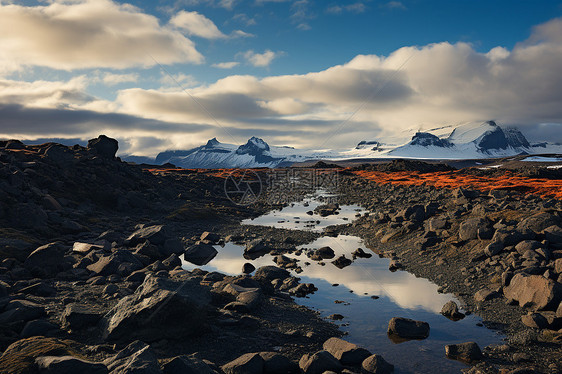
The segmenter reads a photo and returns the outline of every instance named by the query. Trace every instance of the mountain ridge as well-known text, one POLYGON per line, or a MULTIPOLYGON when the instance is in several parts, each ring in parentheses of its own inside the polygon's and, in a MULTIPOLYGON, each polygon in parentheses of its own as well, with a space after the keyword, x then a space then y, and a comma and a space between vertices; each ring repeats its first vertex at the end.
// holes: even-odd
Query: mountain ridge
MULTIPOLYGON (((503 127, 493 121, 467 123, 456 126, 442 126, 423 131, 410 131, 410 136, 406 134, 398 144, 385 143, 383 139, 363 140, 350 150, 301 150, 284 146, 271 146, 261 138, 253 136, 245 144, 239 145, 222 143, 216 138, 209 139, 206 144, 187 150, 169 150, 159 153, 154 159, 154 163, 158 165, 169 163, 185 168, 228 168, 277 167, 286 166, 299 162, 319 160, 334 161, 342 161, 347 159, 376 158, 458 159, 479 159, 539 153, 562 153, 562 146, 544 142, 531 144, 519 129, 512 127, 503 127)), ((133 162, 147 159, 134 156, 123 156, 123 160, 133 162)))

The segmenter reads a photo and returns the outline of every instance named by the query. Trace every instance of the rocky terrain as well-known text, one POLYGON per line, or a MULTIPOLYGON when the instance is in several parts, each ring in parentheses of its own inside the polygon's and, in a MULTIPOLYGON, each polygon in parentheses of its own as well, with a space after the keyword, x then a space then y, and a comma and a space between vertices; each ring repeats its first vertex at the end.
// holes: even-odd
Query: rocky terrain
MULTIPOLYGON (((235 205, 224 195, 224 176, 218 171, 177 170, 171 165, 152 167, 127 164, 116 158, 117 141, 101 136, 84 147, 53 144, 27 146, 15 140, 0 143, 0 373, 326 373, 391 373, 394 367, 381 356, 343 340, 337 326, 321 318, 314 312, 298 305, 291 299, 314 291, 314 285, 302 283, 285 269, 296 266, 284 256, 319 235, 311 232, 240 226, 241 219, 259 216, 273 207, 269 198, 248 206, 235 205), (275 253, 277 265, 253 269, 248 263, 237 276, 182 269, 180 257, 203 265, 217 254, 213 246, 230 241, 245 244, 248 258, 265 253, 275 253)), ((374 252, 391 258, 394 271, 403 269, 436 282, 443 291, 460 295, 465 311, 480 314, 488 327, 504 331, 509 339, 503 346, 479 347, 471 342, 443 348, 448 357, 470 363, 468 373, 555 373, 561 371, 562 311, 562 202, 509 190, 448 189, 425 185, 381 184, 347 170, 340 172, 339 204, 357 203, 371 211, 351 224, 329 228, 329 234, 348 233, 362 237, 374 252)), ((428 330, 423 321, 391 319, 388 334, 401 339, 424 338, 428 330)), ((433 171, 426 165, 401 163, 383 170, 433 171)), ((444 305, 443 313, 452 318, 461 318, 455 305, 444 305)), ((325 205, 321 214, 336 214, 338 206, 325 205)), ((318 252, 310 261, 320 261, 327 256, 318 252)), ((303 195, 295 191, 294 200, 303 195)))

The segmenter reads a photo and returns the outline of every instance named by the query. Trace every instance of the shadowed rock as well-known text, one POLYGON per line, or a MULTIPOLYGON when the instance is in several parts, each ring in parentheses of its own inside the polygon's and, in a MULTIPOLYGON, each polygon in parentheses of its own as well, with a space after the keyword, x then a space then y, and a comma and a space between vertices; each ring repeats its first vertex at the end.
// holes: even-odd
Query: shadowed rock
POLYGON ((205 318, 207 306, 211 299, 209 290, 199 285, 199 281, 194 278, 190 278, 181 283, 158 277, 148 275, 141 286, 133 294, 121 299, 118 303, 104 318, 102 325, 105 338, 109 340, 128 339, 141 339, 145 341, 152 341, 165 338, 170 339, 191 335, 201 332, 205 325, 205 318))
POLYGON ((394 372, 394 366, 386 361, 382 356, 375 354, 368 357, 362 362, 361 369, 361 374, 390 374, 394 372))
POLYGON ((108 373, 108 369, 104 364, 91 362, 71 356, 40 356, 35 359, 35 362, 40 372, 46 374, 73 374, 77 373, 84 374, 104 374, 108 373))
POLYGON ((249 353, 243 355, 232 361, 226 364, 221 367, 225 374, 240 374, 244 373, 251 374, 259 374, 263 373, 264 361, 259 353, 249 353))
POLYGON ((459 312, 458 305, 453 301, 449 301, 443 305, 441 312, 441 314, 450 319, 455 321, 464 318, 465 315, 463 313, 459 312))
POLYGON ((333 337, 327 340, 323 345, 323 349, 327 351, 332 354, 335 358, 339 360, 342 365, 346 365, 353 366, 361 364, 365 359, 371 355, 371 353, 365 349, 341 339, 333 337))
POLYGON ((214 247, 209 244, 195 244, 187 249, 184 255, 185 260, 199 266, 205 265, 211 261, 218 253, 214 247))
POLYGON ((327 371, 331 371, 338 372, 343 368, 341 364, 333 355, 326 351, 320 351, 313 354, 306 354, 300 359, 299 364, 302 371, 306 374, 321 374, 327 371))
POLYGON ((104 135, 100 135, 98 138, 89 140, 88 143, 88 149, 92 151, 99 156, 105 159, 114 160, 115 156, 118 149, 118 141, 114 139, 108 137, 104 135))
POLYGON ((117 355, 104 361, 105 364, 112 374, 131 374, 135 373, 152 374, 160 374, 161 372, 156 356, 149 345, 137 340, 131 343, 117 354, 117 355))
POLYGON ((399 339, 424 339, 429 336, 430 328, 429 324, 421 321, 417 321, 410 319, 398 317, 393 317, 389 322, 388 328, 387 332, 390 337, 395 337, 399 339))
POLYGON ((483 355, 478 345, 474 342, 466 342, 466 343, 446 345, 445 350, 446 355, 448 358, 465 362, 470 363, 481 360, 483 359, 483 355))

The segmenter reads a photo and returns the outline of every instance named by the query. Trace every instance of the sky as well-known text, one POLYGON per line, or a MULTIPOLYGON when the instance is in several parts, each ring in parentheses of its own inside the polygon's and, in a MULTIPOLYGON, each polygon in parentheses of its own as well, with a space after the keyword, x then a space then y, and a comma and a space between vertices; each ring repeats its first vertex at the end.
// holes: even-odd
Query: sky
POLYGON ((221 142, 243 144, 251 136, 259 136, 271 144, 311 149, 353 148, 360 140, 381 140, 402 134, 409 129, 425 129, 474 121, 495 120, 501 125, 518 127, 531 141, 562 141, 562 1, 388 0, 317 1, 311 0, 141 0, 133 1, 93 0, 0 0, 0 138, 85 140, 104 134, 120 140, 120 153, 152 156, 166 149, 191 149, 216 136, 221 142))

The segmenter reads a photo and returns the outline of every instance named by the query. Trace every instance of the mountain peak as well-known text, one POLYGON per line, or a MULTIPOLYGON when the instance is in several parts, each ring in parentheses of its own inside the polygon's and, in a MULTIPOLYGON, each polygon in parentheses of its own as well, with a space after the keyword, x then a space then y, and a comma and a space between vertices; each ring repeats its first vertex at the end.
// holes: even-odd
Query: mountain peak
POLYGON ((212 147, 220 144, 220 143, 215 136, 214 138, 210 139, 206 144, 205 147, 212 147))
POLYGON ((446 139, 441 139, 435 135, 427 132, 417 132, 412 138, 410 145, 426 146, 447 147, 452 147, 452 144, 446 139))
POLYGON ((256 147, 265 150, 270 150, 270 149, 269 145, 262 139, 254 136, 248 140, 247 145, 249 144, 253 144, 256 147))
POLYGON ((264 154, 264 152, 270 151, 270 147, 263 139, 255 137, 251 137, 246 144, 240 146, 236 151, 237 154, 246 154, 253 155, 264 154))

